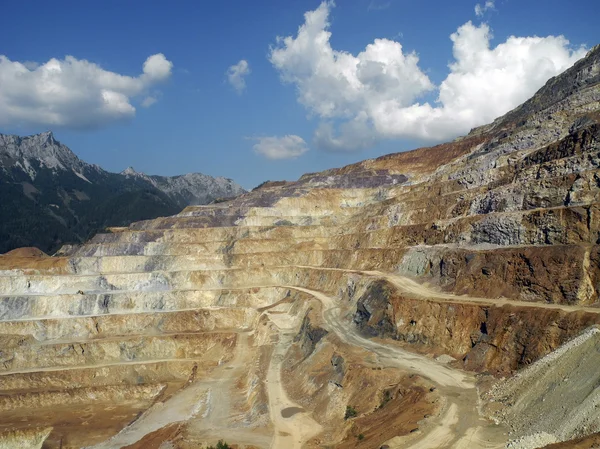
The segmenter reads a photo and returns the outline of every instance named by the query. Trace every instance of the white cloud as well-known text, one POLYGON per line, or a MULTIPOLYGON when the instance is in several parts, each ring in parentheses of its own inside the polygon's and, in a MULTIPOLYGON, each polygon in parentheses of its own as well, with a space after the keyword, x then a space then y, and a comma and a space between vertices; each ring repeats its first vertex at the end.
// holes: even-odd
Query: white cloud
POLYGON ((344 116, 352 117, 357 110, 364 109, 368 101, 379 101, 391 95, 407 103, 412 102, 417 96, 434 87, 426 76, 418 67, 418 56, 414 53, 404 54, 400 43, 385 39, 377 39, 362 52, 355 56, 347 52, 333 50, 329 42, 330 37, 328 17, 332 3, 324 2, 315 10, 305 13, 305 22, 299 29, 296 37, 278 38, 278 46, 271 49, 270 62, 279 70, 283 81, 298 85, 299 101, 317 115, 328 118, 344 116))
POLYGON ((314 144, 319 148, 328 151, 342 152, 347 151, 357 151, 366 149, 376 144, 378 137, 369 123, 365 113, 349 121, 343 122, 340 126, 339 132, 336 133, 335 128, 333 123, 325 121, 320 123, 314 134, 314 144))
POLYGON ((380 2, 376 0, 371 0, 368 6, 367 10, 369 11, 373 10, 378 11, 388 9, 391 5, 391 0, 386 2, 380 2))
POLYGON ((286 135, 282 137, 273 136, 253 138, 258 141, 253 147, 254 151, 258 154, 270 159, 291 159, 296 158, 308 151, 307 143, 300 137, 296 135, 286 135))
POLYGON ((585 54, 585 49, 571 50, 567 39, 561 36, 535 37, 511 37, 494 48, 490 48, 491 33, 487 24, 475 25, 468 21, 450 36, 453 46, 454 61, 449 66, 449 74, 439 86, 435 86, 418 64, 419 58, 415 52, 406 53, 400 43, 389 39, 376 39, 357 55, 333 49, 330 44, 329 17, 333 2, 323 2, 316 10, 305 13, 305 22, 298 30, 297 35, 277 39, 277 45, 271 48, 270 61, 279 72, 283 82, 295 84, 298 91, 298 101, 323 121, 316 130, 314 140, 318 147, 331 150, 355 150, 363 148, 382 138, 417 138, 433 141, 440 141, 468 132, 472 127, 482 125, 507 112, 527 99, 551 77, 562 72, 585 54), (437 100, 434 104, 418 102, 419 97, 433 90, 438 91, 437 100), (334 129, 333 123, 341 123, 337 134, 334 129))
POLYGON ((245 60, 242 59, 236 64, 229 67, 226 74, 228 78, 229 83, 233 86, 236 91, 241 94, 245 90, 246 86, 245 78, 244 77, 251 73, 249 63, 245 60))
POLYGON ((478 17, 482 17, 488 10, 493 10, 495 6, 494 1, 490 0, 487 0, 483 5, 478 3, 475 7, 475 12, 478 17))
POLYGON ((144 98, 144 99, 141 103, 142 106, 146 108, 150 107, 158 101, 156 97, 150 96, 148 96, 144 98))
MULTIPOLYGON (((173 64, 162 54, 156 54, 149 57, 143 65, 143 73, 136 77, 128 76, 105 70, 95 63, 67 56, 62 60, 53 58, 43 64, 35 65, 29 62, 21 63, 0 55, 0 125, 34 125, 57 126, 72 128, 86 128, 103 126, 115 122, 130 119, 135 116, 136 109, 131 103, 133 98, 143 95, 154 85, 170 77, 173 64)), ((148 97, 141 103, 148 107, 156 97, 148 97)))
POLYGON ((22 63, 27 69, 31 70, 35 70, 39 65, 37 62, 33 61, 25 61, 22 63))
POLYGON ((143 71, 145 76, 152 80, 165 80, 171 75, 171 71, 173 66, 172 62, 168 61, 163 54, 159 53, 151 56, 146 60, 143 66, 143 71))
POLYGON ((487 24, 476 26, 468 22, 451 35, 455 61, 449 65, 450 72, 439 88, 437 103, 434 107, 427 103, 404 106, 392 99, 378 104, 371 111, 374 124, 379 133, 391 137, 414 137, 433 140, 440 140, 466 133, 473 127, 488 123, 527 100, 552 77, 564 71, 585 55, 585 49, 570 51, 568 40, 561 36, 535 37, 510 37, 503 43, 492 49, 489 44, 491 33, 487 24))

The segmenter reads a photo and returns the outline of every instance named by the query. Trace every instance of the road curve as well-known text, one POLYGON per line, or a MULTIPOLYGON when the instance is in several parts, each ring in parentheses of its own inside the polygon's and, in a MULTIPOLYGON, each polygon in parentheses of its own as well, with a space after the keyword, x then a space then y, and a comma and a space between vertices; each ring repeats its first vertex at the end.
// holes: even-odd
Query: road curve
POLYGON ((480 416, 477 409, 479 400, 475 385, 475 378, 473 374, 449 367, 427 357, 409 352, 400 348, 367 339, 360 335, 356 327, 344 320, 335 299, 319 291, 293 286, 282 286, 309 294, 318 300, 323 304, 323 316, 327 329, 333 331, 343 342, 371 351, 377 358, 379 363, 385 367, 393 367, 417 373, 438 385, 439 393, 447 400, 444 410, 417 436, 395 442, 389 441, 390 448, 401 449, 441 449, 445 448, 494 449, 504 448, 507 439, 505 430, 480 416))

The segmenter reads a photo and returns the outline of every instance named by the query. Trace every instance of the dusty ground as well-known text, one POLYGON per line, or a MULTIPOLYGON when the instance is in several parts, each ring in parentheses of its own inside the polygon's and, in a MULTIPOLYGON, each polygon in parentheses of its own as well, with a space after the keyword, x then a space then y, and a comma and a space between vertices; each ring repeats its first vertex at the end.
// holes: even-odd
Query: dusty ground
POLYGON ((44 272, 50 272, 58 274, 67 272, 68 259, 57 257, 50 257, 40 250, 36 248, 18 248, 7 253, 0 255, 0 271, 5 270, 22 270, 25 272, 33 273, 40 270, 44 272))
MULTIPOLYGON (((472 405, 478 403, 475 376, 425 356, 409 352, 392 342, 365 338, 348 321, 354 306, 340 302, 338 298, 304 287, 279 285, 275 287, 306 296, 296 299, 288 296, 258 309, 261 315, 255 322, 258 327, 239 332, 232 356, 202 374, 201 379, 193 375, 182 390, 172 389, 167 399, 161 386, 143 402, 135 404, 129 413, 123 403, 118 406, 105 406, 106 415, 90 409, 88 414, 78 415, 97 432, 78 433, 81 428, 65 409, 56 415, 70 424, 53 423, 70 437, 59 442, 50 436, 46 443, 77 447, 79 437, 89 441, 120 429, 128 422, 134 421, 111 439, 92 447, 100 449, 132 446, 143 440, 152 445, 161 440, 188 444, 192 441, 214 442, 226 435, 237 444, 260 447, 317 447, 333 443, 337 447, 369 447, 386 444, 391 448, 502 448, 509 437, 503 429, 483 419, 472 405), (240 395, 248 395, 246 375, 248 365, 259 352, 268 355, 268 370, 256 370, 254 381, 262 383, 266 400, 268 420, 258 420, 254 426, 240 426, 252 408, 240 395), (325 372, 336 354, 341 355, 348 369, 341 381, 336 381, 336 372, 325 372), (326 334, 325 338, 307 350, 297 339, 303 333, 318 333, 317 328, 326 334), (359 402, 358 416, 343 420, 345 405, 359 402), (338 388, 336 382, 344 386, 343 398, 338 400, 330 390, 338 388), (309 385, 329 385, 319 392, 309 385), (310 318, 311 330, 305 329, 306 316, 310 318), (302 375, 295 374, 289 367, 297 368, 302 375), (147 409, 141 416, 138 410, 147 409), (270 348, 267 354, 261 348, 270 348)), ((494 308, 499 305, 484 298, 458 297, 431 289, 405 277, 374 271, 330 270, 360 276, 367 284, 379 279, 389 281, 397 290, 426 301, 436 300, 459 304, 482 303, 494 308)), ((570 310, 576 306, 546 304, 523 304, 532 308, 570 310)), ((38 414, 37 419, 52 423, 51 415, 38 414)), ((585 312, 598 314, 597 308, 585 312)))
POLYGON ((569 441, 561 443, 557 443, 549 445, 544 447, 544 449, 589 449, 600 448, 600 435, 596 434, 590 436, 569 441))
POLYGON ((479 416, 478 409, 473 407, 478 401, 474 377, 468 373, 451 368, 424 356, 410 353, 397 347, 373 341, 360 336, 355 328, 346 325, 341 318, 340 308, 332 298, 317 291, 296 287, 299 290, 309 293, 322 302, 324 323, 345 343, 369 350, 376 358, 380 366, 398 368, 410 372, 421 373, 434 384, 446 401, 444 411, 436 419, 438 425, 428 425, 425 431, 411 438, 388 442, 391 447, 463 447, 468 440, 471 448, 501 448, 506 440, 506 432, 500 427, 494 425, 479 416), (475 440, 472 435, 478 435, 475 440))

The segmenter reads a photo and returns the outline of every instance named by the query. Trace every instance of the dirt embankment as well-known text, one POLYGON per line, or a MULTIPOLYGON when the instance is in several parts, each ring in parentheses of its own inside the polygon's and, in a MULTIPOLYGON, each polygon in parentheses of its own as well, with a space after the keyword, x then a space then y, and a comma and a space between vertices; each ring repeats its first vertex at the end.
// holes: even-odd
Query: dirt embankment
POLYGON ((484 409, 487 414, 509 425, 512 435, 516 440, 511 447, 518 448, 534 447, 522 442, 538 440, 549 442, 560 442, 600 432, 598 405, 600 401, 600 392, 597 388, 600 378, 597 367, 600 362, 600 328, 596 326, 588 328, 578 336, 514 376, 496 383, 484 396, 486 403, 484 409))
POLYGON ((3 254, 3 256, 8 257, 48 257, 48 255, 42 251, 35 247, 21 247, 23 248, 18 248, 3 254))
POLYGON ((559 443, 551 444, 543 448, 545 449, 596 449, 600 448, 600 434, 596 434, 587 437, 559 443))
POLYGON ((69 261, 66 257, 50 257, 42 251, 34 247, 25 247, 16 249, 0 255, 0 271, 9 270, 23 270, 24 273, 34 273, 40 271, 50 274, 67 274, 69 261))
POLYGON ((478 372, 488 372, 498 375, 505 375, 530 364, 554 350, 592 325, 600 322, 600 313, 581 311, 570 312, 556 308, 526 307, 508 304, 500 307, 463 301, 458 297, 451 301, 440 301, 415 298, 397 291, 384 279, 372 283, 358 299, 354 320, 365 335, 392 338, 411 345, 422 352, 438 354, 449 354, 461 361, 461 368, 478 372))
POLYGON ((545 246, 483 250, 458 248, 428 250, 405 257, 406 265, 415 264, 417 258, 421 276, 438 284, 445 290, 459 295, 464 294, 492 298, 503 297, 528 301, 587 305, 598 301, 598 289, 600 285, 600 246, 596 245, 589 247, 578 245, 549 245, 545 246))
POLYGON ((40 428, 42 429, 33 428, 31 429, 10 431, 0 434, 0 449, 13 449, 17 448, 22 449, 42 449, 45 441, 52 430, 52 428, 40 428))
POLYGON ((422 378, 391 367, 382 367, 373 354, 359 347, 346 344, 327 328, 321 317, 321 306, 317 304, 305 315, 302 325, 284 362, 282 379, 287 393, 319 422, 324 424, 323 432, 309 443, 309 447, 320 447, 324 444, 335 444, 335 448, 368 448, 379 447, 389 440, 400 435, 407 435, 419 429, 428 417, 437 414, 441 405, 440 399, 432 383, 422 378))

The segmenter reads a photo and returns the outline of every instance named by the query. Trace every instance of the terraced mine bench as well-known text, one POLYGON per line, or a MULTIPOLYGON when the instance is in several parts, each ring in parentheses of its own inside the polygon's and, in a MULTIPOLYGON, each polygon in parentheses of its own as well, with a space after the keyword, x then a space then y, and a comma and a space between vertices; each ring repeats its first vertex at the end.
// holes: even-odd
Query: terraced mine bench
POLYGON ((7 255, 0 257, 0 446, 59 448, 189 448, 223 439, 243 447, 298 448, 302 447, 499 448, 514 438, 513 448, 566 440, 600 431, 596 399, 598 344, 600 265, 600 48, 562 75, 553 79, 529 101, 507 115, 451 143, 388 156, 300 178, 297 182, 270 184, 223 204, 188 207, 178 215, 135 223, 97 236, 81 246, 64 248, 54 257, 7 255))

